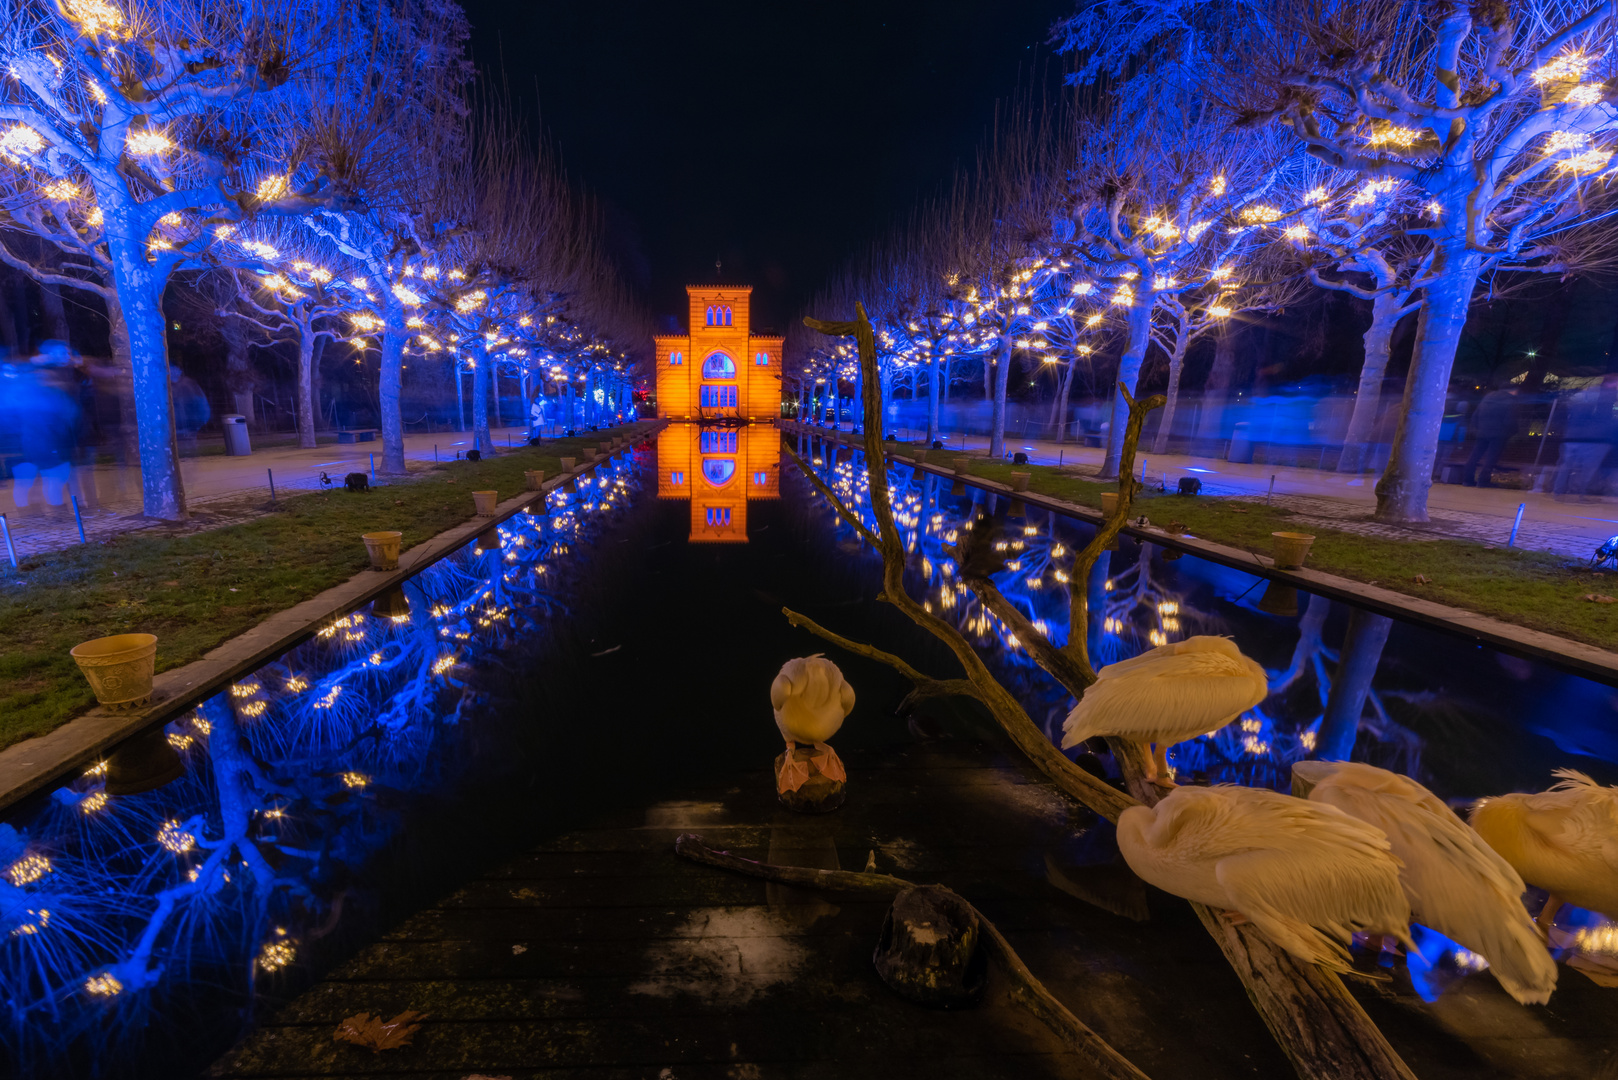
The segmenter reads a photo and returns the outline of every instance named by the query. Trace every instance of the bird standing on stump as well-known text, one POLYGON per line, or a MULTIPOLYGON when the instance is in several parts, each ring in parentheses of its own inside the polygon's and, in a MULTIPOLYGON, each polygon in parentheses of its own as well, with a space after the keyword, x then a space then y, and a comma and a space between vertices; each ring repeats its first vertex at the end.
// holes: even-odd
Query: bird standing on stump
POLYGON ((783 794, 795 791, 810 779, 810 763, 828 779, 840 783, 846 779, 846 772, 839 758, 826 741, 838 731, 855 702, 855 694, 836 665, 819 654, 787 661, 772 684, 770 694, 776 724, 786 744, 786 758, 778 780, 778 791, 783 794), (794 752, 800 743, 812 746, 815 752, 807 762, 797 760, 794 752))

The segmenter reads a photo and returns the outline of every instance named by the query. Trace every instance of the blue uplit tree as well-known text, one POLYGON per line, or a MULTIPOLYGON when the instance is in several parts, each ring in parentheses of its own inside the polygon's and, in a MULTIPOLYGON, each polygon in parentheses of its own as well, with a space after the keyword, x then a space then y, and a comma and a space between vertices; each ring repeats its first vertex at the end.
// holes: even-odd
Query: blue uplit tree
POLYGON ((313 71, 330 80, 330 66, 366 38, 356 13, 334 2, 265 9, 258 5, 171 0, 125 8, 115 3, 23 0, 9 7, 0 53, 9 74, 0 88, 0 201, 44 204, 12 219, 49 243, 59 240, 72 270, 47 275, 56 284, 86 283, 107 300, 116 349, 127 347, 146 515, 177 520, 187 514, 174 439, 163 292, 176 269, 229 236, 241 221, 256 215, 295 213, 357 198, 335 146, 300 141, 301 132, 276 121, 282 100, 303 97, 313 71))

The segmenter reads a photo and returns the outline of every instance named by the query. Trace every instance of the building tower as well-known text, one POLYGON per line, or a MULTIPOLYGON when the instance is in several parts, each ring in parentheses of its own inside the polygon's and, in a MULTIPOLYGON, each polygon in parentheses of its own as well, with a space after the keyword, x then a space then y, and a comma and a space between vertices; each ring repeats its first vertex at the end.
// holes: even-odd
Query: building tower
POLYGON ((766 421, 780 416, 782 337, 753 336, 750 332, 750 286, 687 286, 689 305, 688 334, 655 336, 657 411, 658 418, 693 421, 743 420, 766 421))

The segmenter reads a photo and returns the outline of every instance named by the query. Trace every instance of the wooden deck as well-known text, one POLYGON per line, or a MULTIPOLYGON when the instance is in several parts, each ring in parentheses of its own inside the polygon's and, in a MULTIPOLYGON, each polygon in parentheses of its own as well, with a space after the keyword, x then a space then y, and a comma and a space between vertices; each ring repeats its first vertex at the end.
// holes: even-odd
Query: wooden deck
MULTIPOLYGON (((672 842, 683 831, 748 857, 822 868, 862 869, 873 854, 878 870, 952 886, 997 923, 1036 975, 1078 1015, 1155 1080, 1292 1076, 1230 973, 1183 903, 1156 894, 1150 922, 1138 923, 1098 910, 1052 886, 1049 865, 1097 890, 1115 888, 1118 875, 1082 864, 1089 819, 1025 769, 980 746, 950 741, 849 756, 849 802, 834 814, 807 818, 779 808, 765 768, 721 789, 693 790, 685 800, 655 804, 543 844, 418 913, 283 1010, 216 1066, 219 1077, 254 1078, 410 1076, 425 1079, 576 1077, 678 1080, 851 1077, 1004 1078, 1083 1077, 1087 1070, 1009 1002, 994 978, 981 1008, 951 1014, 915 1007, 894 996, 875 975, 870 959, 886 905, 833 898, 734 876, 676 858, 672 842), (428 1014, 409 1047, 377 1053, 332 1039, 339 1020, 363 1011, 391 1017, 408 1009, 428 1014)), ((1485 976, 1427 1008, 1388 992, 1372 1010, 1423 1080, 1441 1077, 1590 1077, 1603 1074, 1612 1042, 1594 1009, 1586 1023, 1551 1022, 1546 1010, 1521 1011, 1485 976)), ((1564 984, 1577 1000, 1594 1003, 1576 974, 1564 970, 1564 984)))

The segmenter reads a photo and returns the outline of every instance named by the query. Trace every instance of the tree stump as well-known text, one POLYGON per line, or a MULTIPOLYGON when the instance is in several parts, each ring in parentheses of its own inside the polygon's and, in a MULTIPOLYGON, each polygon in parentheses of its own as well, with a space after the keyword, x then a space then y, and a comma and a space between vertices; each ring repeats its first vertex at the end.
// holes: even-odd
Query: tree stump
POLYGON ((781 779, 787 756, 784 751, 775 758, 774 770, 779 798, 783 805, 794 811, 813 814, 826 813, 838 809, 844 802, 844 781, 832 779, 822 773, 816 757, 817 748, 798 745, 793 752, 793 761, 808 770, 808 780, 795 790, 781 791, 781 779))
POLYGON ((980 947, 980 926, 976 912, 951 890, 929 884, 900 891, 887 913, 873 960, 879 976, 895 992, 910 1001, 933 1008, 960 1008, 975 1005, 981 996, 986 976, 986 955, 980 947))

